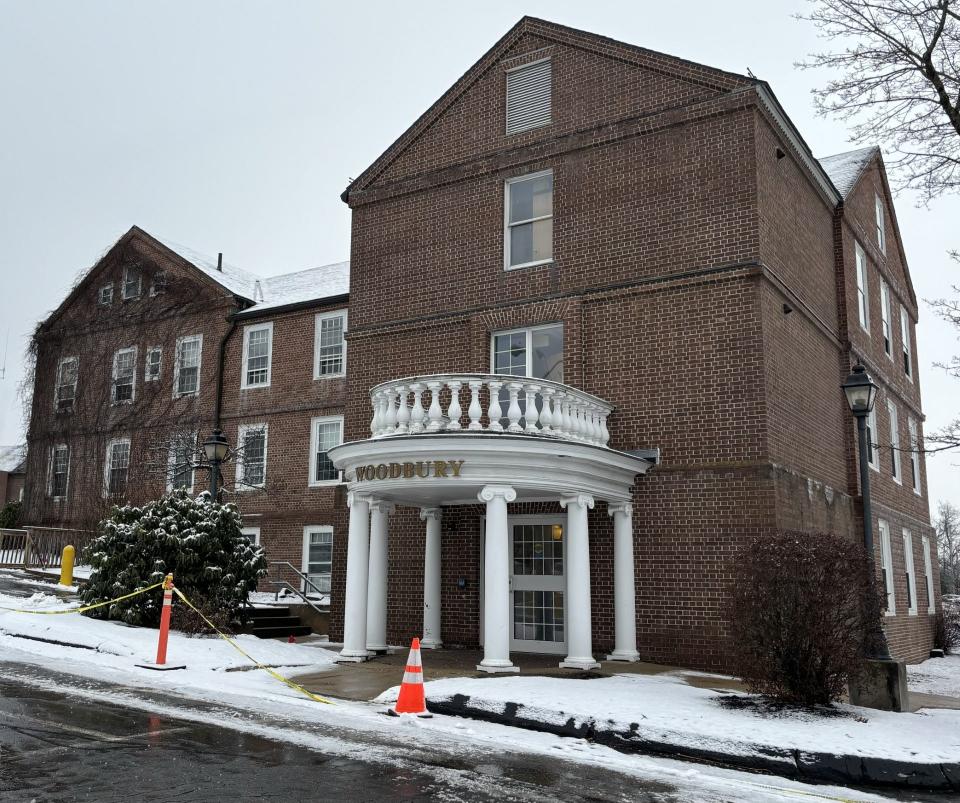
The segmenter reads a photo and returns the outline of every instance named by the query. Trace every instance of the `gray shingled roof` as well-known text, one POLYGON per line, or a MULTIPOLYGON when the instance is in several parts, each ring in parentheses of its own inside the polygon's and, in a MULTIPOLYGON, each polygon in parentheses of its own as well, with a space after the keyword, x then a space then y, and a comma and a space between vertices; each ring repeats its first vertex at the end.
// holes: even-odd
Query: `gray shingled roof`
POLYGON ((842 197, 846 198, 855 186, 860 176, 870 161, 880 151, 876 145, 868 147, 820 158, 819 162, 842 197))

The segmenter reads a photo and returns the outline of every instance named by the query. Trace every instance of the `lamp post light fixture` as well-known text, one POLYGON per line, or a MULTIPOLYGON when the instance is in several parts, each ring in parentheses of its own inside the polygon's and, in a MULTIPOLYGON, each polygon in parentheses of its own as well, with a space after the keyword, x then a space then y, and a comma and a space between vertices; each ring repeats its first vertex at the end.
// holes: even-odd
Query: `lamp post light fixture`
MULTIPOLYGON (((872 434, 868 436, 867 420, 874 408, 878 387, 872 380, 864 365, 858 360, 851 372, 842 385, 850 409, 857 421, 859 454, 859 472, 862 501, 863 529, 863 541, 867 559, 867 566, 870 581, 876 583, 876 573, 875 569, 868 450, 868 441, 872 434)), ((892 660, 882 627, 877 623, 872 627, 876 632, 871 633, 868 658, 884 660, 892 660)))
POLYGON ((221 464, 227 459, 229 452, 229 445, 223 432, 217 427, 201 445, 210 468, 210 493, 212 500, 216 501, 218 497, 218 484, 221 464))

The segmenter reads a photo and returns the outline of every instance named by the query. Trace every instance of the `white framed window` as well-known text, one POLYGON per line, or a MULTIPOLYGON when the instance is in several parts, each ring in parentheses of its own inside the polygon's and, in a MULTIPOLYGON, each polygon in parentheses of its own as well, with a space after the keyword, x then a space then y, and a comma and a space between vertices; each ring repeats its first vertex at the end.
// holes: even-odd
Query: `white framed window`
POLYGON ((314 379, 318 379, 344 376, 346 371, 346 347, 345 334, 348 318, 348 314, 346 310, 317 314, 315 318, 315 336, 314 379))
POLYGON ((163 271, 157 271, 152 277, 149 292, 150 297, 154 297, 164 292, 167 287, 167 274, 163 271))
POLYGON ((912 348, 911 325, 910 317, 905 306, 900 305, 901 331, 902 363, 905 375, 911 382, 913 377, 912 366, 912 348))
POLYGON ((858 312, 861 328, 869 334, 869 304, 868 271, 865 253, 860 243, 856 241, 855 246, 858 312))
POLYGON ((886 608, 885 612, 887 616, 895 616, 895 591, 890 531, 888 523, 881 519, 878 523, 880 538, 881 567, 884 583, 886 608))
POLYGON ((141 295, 142 277, 140 269, 134 266, 128 266, 124 268, 123 277, 123 299, 126 300, 137 298, 141 295))
POLYGON ((553 174, 551 170, 510 178, 505 182, 504 221, 504 266, 508 270, 549 263, 553 257, 553 174))
POLYGON ((875 210, 876 232, 877 244, 881 252, 885 254, 886 250, 885 221, 884 205, 879 195, 875 195, 875 210))
POLYGON ((152 347, 147 350, 145 357, 144 380, 147 382, 156 381, 160 380, 162 360, 162 351, 161 347, 152 347))
POLYGON ((876 439, 878 434, 877 420, 876 415, 876 405, 868 415, 866 420, 867 436, 867 445, 868 463, 871 469, 879 472, 880 468, 879 453, 876 439))
POLYGON ((343 429, 343 416, 313 417, 311 425, 310 469, 309 486, 321 486, 335 484, 341 482, 341 473, 334 466, 327 453, 332 448, 342 443, 343 429))
POLYGON ((61 357, 58 364, 55 391, 55 412, 72 412, 75 406, 78 380, 78 369, 79 361, 77 357, 61 357))
POLYGON ((188 493, 193 494, 195 474, 195 458, 198 433, 191 432, 189 433, 177 433, 171 439, 168 456, 167 487, 168 492, 178 488, 183 488, 188 493))
POLYGON ((236 477, 237 491, 242 491, 248 489, 265 487, 267 466, 268 427, 266 423, 241 425, 238 429, 238 439, 239 453, 236 460, 236 477))
POLYGON ((898 412, 894 401, 888 398, 887 403, 889 419, 890 437, 891 468, 892 476, 895 482, 902 485, 901 463, 898 412))
POLYGON ((105 497, 121 496, 126 492, 130 459, 131 443, 129 438, 110 440, 107 446, 104 470, 104 484, 103 491, 105 497))
POLYGON ((912 416, 908 416, 908 431, 910 451, 909 455, 911 481, 913 490, 917 495, 921 495, 920 456, 920 448, 917 422, 912 416))
POLYGON ((241 533, 249 538, 255 546, 260 546, 261 532, 261 527, 241 527, 241 533))
POLYGON ((493 373, 544 379, 560 382, 564 382, 563 353, 563 324, 551 324, 547 325, 496 332, 491 335, 491 367, 493 373))
POLYGON ((113 404, 132 403, 135 398, 137 347, 128 347, 115 352, 113 361, 112 382, 112 393, 111 398, 113 404))
POLYGON ((923 535, 922 542, 924 565, 924 576, 927 601, 927 614, 935 614, 935 595, 933 575, 931 555, 931 546, 929 537, 923 535))
POLYGON ((114 286, 112 282, 101 287, 98 294, 98 302, 100 306, 108 306, 112 305, 114 296, 114 286))
POLYGON ((916 583, 912 543, 912 533, 904 527, 903 532, 904 566, 907 598, 908 615, 917 615, 917 606, 916 583))
POLYGON ((199 394, 200 385, 200 376, 203 336, 199 334, 177 338, 174 371, 174 397, 199 394))
POLYGON ((330 593, 332 569, 332 552, 333 530, 331 526, 322 525, 304 527, 302 566, 302 571, 307 577, 309 582, 304 584, 304 592, 309 596, 322 596, 330 593))
POLYGON ((242 389, 261 387, 268 387, 271 383, 272 345, 273 322, 250 325, 244 328, 241 385, 242 389))
POLYGON ((552 122, 552 61, 546 58, 511 69, 506 72, 506 120, 505 133, 508 135, 548 125, 552 122))
POLYGON ((892 346, 891 305, 890 290, 889 286, 885 281, 881 279, 880 287, 882 328, 883 342, 885 354, 892 360, 893 359, 892 346))
POLYGON ((48 496, 56 500, 60 500, 66 498, 68 490, 70 459, 69 448, 67 444, 57 444, 50 450, 48 474, 48 496))

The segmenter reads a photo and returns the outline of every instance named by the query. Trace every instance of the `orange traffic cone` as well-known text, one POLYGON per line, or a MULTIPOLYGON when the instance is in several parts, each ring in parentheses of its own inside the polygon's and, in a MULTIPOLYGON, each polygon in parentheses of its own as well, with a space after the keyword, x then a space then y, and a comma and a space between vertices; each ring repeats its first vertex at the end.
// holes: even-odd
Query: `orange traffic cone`
POLYGON ((387 713, 396 716, 403 714, 414 714, 424 718, 432 716, 426 710, 422 667, 419 638, 414 637, 412 642, 397 702, 387 713))

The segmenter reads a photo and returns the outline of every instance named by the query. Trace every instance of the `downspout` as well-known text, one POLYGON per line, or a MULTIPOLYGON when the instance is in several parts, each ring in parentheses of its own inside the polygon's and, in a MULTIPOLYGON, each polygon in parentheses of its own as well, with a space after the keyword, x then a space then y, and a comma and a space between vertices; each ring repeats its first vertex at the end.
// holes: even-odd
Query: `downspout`
POLYGON ((213 430, 218 432, 221 428, 222 398, 225 356, 226 348, 229 340, 236 328, 237 324, 235 314, 241 310, 239 304, 226 318, 229 326, 220 341, 218 357, 216 389, 215 404, 213 422, 213 430))

